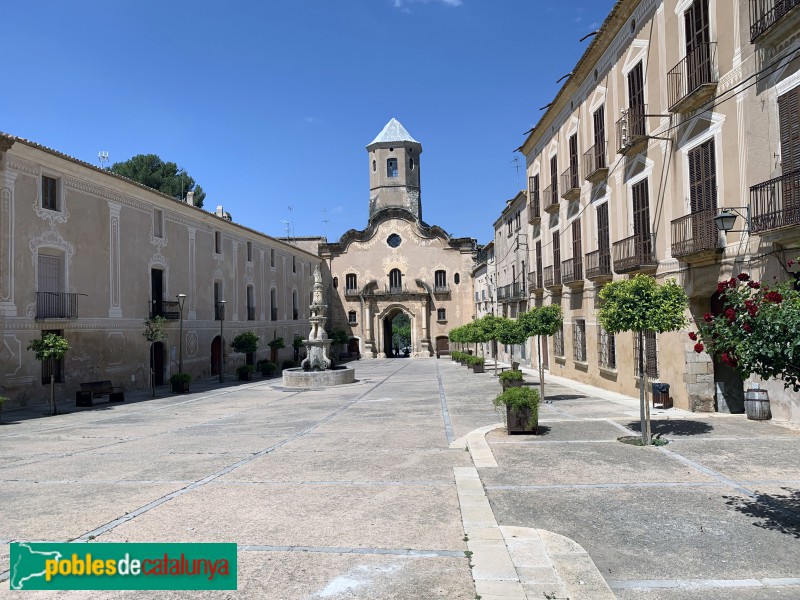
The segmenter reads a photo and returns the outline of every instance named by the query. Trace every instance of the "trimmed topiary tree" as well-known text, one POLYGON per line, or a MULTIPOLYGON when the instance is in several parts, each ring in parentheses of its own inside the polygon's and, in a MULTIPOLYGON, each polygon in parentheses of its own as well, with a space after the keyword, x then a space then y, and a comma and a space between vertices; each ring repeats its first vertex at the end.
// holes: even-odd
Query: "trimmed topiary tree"
POLYGON ((63 337, 53 333, 47 333, 43 337, 32 340, 26 348, 35 352, 36 359, 42 362, 48 361, 50 369, 50 391, 49 402, 51 415, 57 415, 57 410, 55 396, 55 362, 63 359, 66 353, 69 349, 69 345, 63 337))
MULTIPOLYGON (((542 337, 548 337, 553 335, 563 326, 563 318, 561 307, 555 304, 551 304, 543 307, 534 308, 527 312, 519 315, 518 320, 526 335, 526 337, 537 336, 538 352, 538 366, 540 389, 540 398, 545 398, 544 379, 542 356, 542 337)), ((548 342, 545 338, 545 344, 548 342)))
POLYGON ((231 342, 231 348, 236 352, 246 354, 246 365, 253 365, 253 354, 257 351, 259 338, 255 332, 251 331, 246 331, 235 336, 231 342))

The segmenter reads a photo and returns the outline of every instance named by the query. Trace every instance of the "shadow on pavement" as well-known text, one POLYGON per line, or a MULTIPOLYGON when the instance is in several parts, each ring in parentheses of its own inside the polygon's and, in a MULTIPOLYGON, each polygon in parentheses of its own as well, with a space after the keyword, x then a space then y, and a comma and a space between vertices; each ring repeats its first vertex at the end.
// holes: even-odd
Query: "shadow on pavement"
MULTIPOLYGON (((709 433, 714 429, 712 425, 702 421, 684 420, 657 420, 651 420, 651 431, 653 435, 662 435, 685 436, 699 435, 709 433)), ((641 432, 640 422, 638 421, 627 423, 625 426, 630 429, 637 432, 641 432)))
POLYGON ((787 494, 766 494, 758 493, 754 499, 737 496, 724 496, 727 505, 743 514, 761 520, 752 523, 753 525, 760 528, 774 531, 800 539, 800 490, 788 488, 781 488, 787 494))
POLYGON ((571 400, 582 399, 587 398, 587 396, 571 394, 562 394, 550 395, 546 395, 546 400, 550 401, 571 400))

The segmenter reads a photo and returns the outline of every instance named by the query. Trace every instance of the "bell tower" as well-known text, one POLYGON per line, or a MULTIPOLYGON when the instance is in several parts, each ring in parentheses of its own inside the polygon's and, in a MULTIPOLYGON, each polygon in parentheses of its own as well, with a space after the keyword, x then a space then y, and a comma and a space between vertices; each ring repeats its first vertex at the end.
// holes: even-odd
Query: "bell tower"
POLYGON ((369 214, 370 222, 381 211, 390 208, 400 208, 406 210, 417 220, 421 220, 420 173, 420 157, 422 147, 395 118, 392 118, 378 135, 367 147, 369 159, 370 179, 370 209, 369 214))

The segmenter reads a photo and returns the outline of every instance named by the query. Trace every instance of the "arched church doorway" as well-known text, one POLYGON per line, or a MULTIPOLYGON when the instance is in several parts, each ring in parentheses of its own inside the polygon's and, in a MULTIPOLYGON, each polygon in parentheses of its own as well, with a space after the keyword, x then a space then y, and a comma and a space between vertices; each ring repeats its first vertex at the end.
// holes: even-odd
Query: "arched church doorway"
POLYGON ((213 340, 211 346, 211 376, 218 376, 219 373, 221 350, 220 336, 216 336, 213 340))
POLYGON ((410 355, 411 345, 411 320, 408 314, 400 308, 396 308, 389 312, 383 319, 383 332, 384 352, 387 357, 401 357, 410 355))
MULTIPOLYGON (((716 412, 739 414, 744 413, 744 382, 741 376, 731 367, 713 357, 716 412)), ((722 313, 725 307, 722 299, 719 293, 715 293, 710 300, 711 313, 716 316, 722 313)))

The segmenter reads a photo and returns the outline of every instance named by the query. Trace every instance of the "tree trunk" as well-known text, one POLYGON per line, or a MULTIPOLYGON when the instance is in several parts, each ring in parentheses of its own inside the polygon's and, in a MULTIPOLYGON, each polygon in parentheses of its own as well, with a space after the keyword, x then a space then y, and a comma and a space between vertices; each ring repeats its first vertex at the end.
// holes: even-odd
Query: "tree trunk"
POLYGON ((642 437, 642 441, 645 446, 649 446, 651 444, 648 414, 646 402, 645 385, 644 354, 644 336, 642 331, 637 332, 639 343, 639 353, 638 358, 640 377, 640 425, 642 437))
POLYGON ((155 398, 155 390, 154 367, 154 345, 152 341, 151 343, 150 356, 151 360, 150 369, 151 389, 152 393, 152 397, 155 398))
POLYGON ((543 368, 542 355, 541 351, 542 345, 541 336, 537 336, 538 344, 538 367, 540 382, 540 402, 544 402, 545 398, 543 368))
POLYGON ((55 390, 54 386, 55 382, 54 373, 52 369, 52 358, 51 360, 51 373, 50 392, 50 396, 51 416, 57 415, 57 409, 55 401, 55 390))

